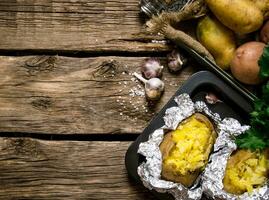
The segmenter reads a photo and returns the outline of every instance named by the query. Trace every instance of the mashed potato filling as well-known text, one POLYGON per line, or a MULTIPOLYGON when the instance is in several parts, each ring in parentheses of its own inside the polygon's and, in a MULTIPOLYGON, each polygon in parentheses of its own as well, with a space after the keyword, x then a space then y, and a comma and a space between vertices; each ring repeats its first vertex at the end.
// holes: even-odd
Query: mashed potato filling
POLYGON ((224 189, 228 192, 234 194, 241 194, 245 192, 252 192, 256 188, 263 185, 267 180, 269 165, 268 155, 266 151, 262 152, 257 151, 252 153, 250 150, 238 150, 232 155, 227 164, 225 176, 223 181, 224 185, 224 189))
POLYGON ((175 143, 175 145, 171 151, 170 150, 169 156, 164 159, 163 162, 164 167, 172 168, 174 174, 182 175, 186 175, 193 172, 198 169, 203 169, 206 164, 207 164, 209 152, 206 152, 211 149, 207 146, 214 143, 213 138, 211 135, 211 130, 210 125, 205 123, 198 119, 192 116, 188 122, 180 124, 177 130, 172 132, 172 139, 175 143))

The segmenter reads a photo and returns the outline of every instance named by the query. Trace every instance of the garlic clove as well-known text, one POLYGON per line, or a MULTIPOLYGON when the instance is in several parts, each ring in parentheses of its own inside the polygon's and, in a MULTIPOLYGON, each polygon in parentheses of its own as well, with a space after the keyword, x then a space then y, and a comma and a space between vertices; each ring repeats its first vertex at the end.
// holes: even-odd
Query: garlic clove
POLYGON ((147 58, 141 67, 141 71, 145 78, 149 79, 152 78, 160 77, 162 75, 163 67, 161 64, 159 59, 157 58, 149 58, 148 60, 147 58))
POLYGON ((172 72, 177 72, 181 70, 183 66, 184 67, 187 63, 187 59, 183 54, 176 50, 174 50, 169 54, 167 55, 168 65, 169 70, 172 72))

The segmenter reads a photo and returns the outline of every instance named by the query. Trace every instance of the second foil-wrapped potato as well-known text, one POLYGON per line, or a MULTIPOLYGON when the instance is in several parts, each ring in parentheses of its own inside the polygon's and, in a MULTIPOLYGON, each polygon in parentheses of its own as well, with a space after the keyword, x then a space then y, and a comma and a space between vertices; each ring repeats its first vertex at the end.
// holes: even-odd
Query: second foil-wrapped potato
POLYGON ((195 113, 195 114, 180 123, 176 130, 170 132, 165 135, 163 140, 160 146, 160 150, 162 154, 162 171, 161 175, 163 179, 175 182, 180 183, 186 187, 190 187, 195 181, 201 172, 205 167, 207 163, 215 141, 217 135, 215 131, 212 123, 206 116, 199 113, 195 113))
POLYGON ((229 193, 238 195, 242 194, 246 192, 251 193, 253 190, 262 186, 268 181, 269 169, 269 149, 262 151, 257 150, 255 151, 240 149, 233 153, 228 161, 223 182, 224 186, 224 190, 229 193))

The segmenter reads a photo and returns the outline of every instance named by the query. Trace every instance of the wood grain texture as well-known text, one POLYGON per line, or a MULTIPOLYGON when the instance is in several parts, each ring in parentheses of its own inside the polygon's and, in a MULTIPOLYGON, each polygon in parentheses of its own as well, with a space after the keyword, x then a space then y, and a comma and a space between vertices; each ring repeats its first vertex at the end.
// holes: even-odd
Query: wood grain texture
POLYGON ((130 142, 93 142, 81 141, 77 142, 73 141, 46 141, 22 138, 0 138, 0 199, 90 199, 94 200, 105 199, 125 199, 136 200, 153 199, 150 193, 142 186, 136 184, 128 179, 124 164, 124 156, 130 142))
MULTIPOLYGON (((50 56, 28 56, 26 57, 0 57, 0 132, 17 132, 59 134, 83 134, 140 133, 146 126, 149 121, 163 106, 170 98, 182 83, 194 72, 194 68, 190 67, 185 68, 181 73, 176 75, 169 73, 165 66, 163 78, 166 86, 165 93, 160 101, 154 105, 148 104, 143 95, 138 93, 143 93, 143 85, 134 78, 131 74, 135 71, 139 72, 141 64, 146 58, 120 57, 73 58, 68 57, 50 56)), ((162 63, 165 65, 165 59, 162 63)))
POLYGON ((147 36, 143 32, 144 17, 141 17, 139 5, 139 0, 43 0, 39 1, 33 0, 0 0, 0 50, 30 50, 53 51, 61 52, 66 51, 103 52, 137 52, 166 51, 170 48, 162 43, 157 41, 164 41, 162 37, 147 36))

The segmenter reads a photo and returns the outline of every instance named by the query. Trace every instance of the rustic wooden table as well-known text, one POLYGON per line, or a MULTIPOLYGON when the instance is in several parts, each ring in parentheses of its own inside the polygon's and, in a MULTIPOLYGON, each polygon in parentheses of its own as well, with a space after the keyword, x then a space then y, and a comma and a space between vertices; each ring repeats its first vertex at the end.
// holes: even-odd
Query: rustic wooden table
POLYGON ((141 94, 140 83, 134 81, 131 73, 138 71, 142 61, 148 57, 157 56, 163 59, 172 47, 155 41, 163 39, 142 34, 144 21, 139 12, 139 0, 0 0, 0 135, 0 199, 154 199, 152 195, 145 189, 129 180, 124 165, 124 156, 128 147, 147 125, 149 121, 168 100, 176 90, 196 69, 187 66, 179 75, 174 75, 165 70, 163 79, 166 84, 166 91, 160 102, 154 106, 149 106, 141 94))

